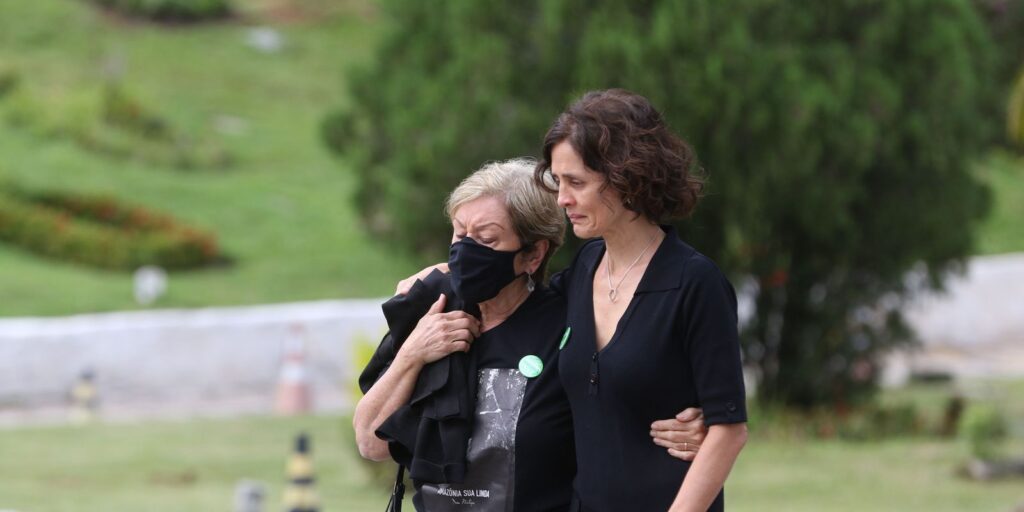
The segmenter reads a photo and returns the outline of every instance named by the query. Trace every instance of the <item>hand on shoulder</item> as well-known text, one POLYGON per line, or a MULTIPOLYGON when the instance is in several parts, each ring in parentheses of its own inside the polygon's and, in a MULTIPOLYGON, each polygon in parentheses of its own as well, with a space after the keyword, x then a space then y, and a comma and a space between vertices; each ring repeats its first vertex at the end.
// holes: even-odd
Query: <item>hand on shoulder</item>
POLYGON ((448 273, 449 271, 447 262, 430 266, 425 268, 414 275, 400 281, 399 282, 396 287, 395 295, 407 295, 416 281, 423 279, 435 270, 438 270, 444 273, 448 273))

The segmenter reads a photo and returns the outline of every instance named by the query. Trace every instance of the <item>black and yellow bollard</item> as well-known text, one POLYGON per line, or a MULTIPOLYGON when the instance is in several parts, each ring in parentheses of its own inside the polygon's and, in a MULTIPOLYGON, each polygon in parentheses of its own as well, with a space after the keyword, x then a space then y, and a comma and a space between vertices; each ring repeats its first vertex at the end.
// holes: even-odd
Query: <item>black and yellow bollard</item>
POLYGON ((315 488, 315 479, 310 446, 309 437, 303 433, 296 438, 295 450, 288 461, 286 470, 289 482, 283 496, 284 512, 319 512, 319 500, 315 488))
POLYGON ((82 424, 91 422, 96 418, 96 414, 98 407, 98 391, 95 382, 95 374, 89 369, 83 371, 70 391, 71 404, 70 415, 69 414, 71 423, 82 424))

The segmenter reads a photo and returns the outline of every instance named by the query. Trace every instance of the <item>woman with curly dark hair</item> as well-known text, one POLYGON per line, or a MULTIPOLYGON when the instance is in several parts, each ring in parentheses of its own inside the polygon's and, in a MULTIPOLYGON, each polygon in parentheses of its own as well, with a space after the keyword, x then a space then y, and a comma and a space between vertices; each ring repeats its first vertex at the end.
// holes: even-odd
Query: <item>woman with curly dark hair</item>
POLYGON ((658 225, 668 218, 690 215, 700 196, 703 185, 692 150, 669 130, 658 111, 644 97, 625 90, 613 89, 587 93, 558 117, 544 138, 543 155, 534 172, 541 187, 553 177, 557 185, 558 205, 565 209, 577 237, 590 240, 578 251, 572 266, 552 279, 552 288, 561 290, 568 300, 568 326, 572 334, 559 355, 559 375, 572 409, 577 458, 574 510, 593 511, 651 510, 723 510, 723 484, 746 440, 746 415, 734 289, 714 263, 681 240, 672 227, 658 225), (701 407, 709 430, 693 462, 683 461, 660 447, 674 447, 658 439, 651 423, 688 407, 701 407))

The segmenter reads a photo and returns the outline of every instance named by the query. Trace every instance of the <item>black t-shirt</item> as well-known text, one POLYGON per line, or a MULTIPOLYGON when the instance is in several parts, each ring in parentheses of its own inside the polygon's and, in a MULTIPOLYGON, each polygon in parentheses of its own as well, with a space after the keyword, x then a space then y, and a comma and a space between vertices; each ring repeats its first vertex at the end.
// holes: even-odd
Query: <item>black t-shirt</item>
POLYGON ((473 344, 469 354, 472 368, 476 370, 477 388, 475 420, 467 454, 468 465, 464 481, 458 484, 429 484, 414 482, 418 492, 412 498, 417 510, 433 512, 450 511, 482 512, 497 511, 533 512, 566 510, 569 504, 575 467, 572 420, 567 400, 559 380, 557 360, 560 342, 565 329, 565 302, 559 295, 539 287, 506 321, 481 335, 473 344))
MULTIPOLYGON (((572 266, 552 281, 568 297, 568 323, 572 335, 559 356, 560 378, 569 399, 574 418, 578 473, 573 485, 583 511, 668 510, 691 463, 671 457, 665 449, 654 444, 649 435, 651 422, 671 417, 688 407, 703 407, 706 425, 746 422, 745 398, 738 340, 735 291, 713 262, 681 241, 670 227, 666 237, 655 253, 609 343, 599 353, 596 349, 593 301, 593 276, 606 249, 603 240, 590 241, 581 248, 572 266)), ((710 510, 722 510, 723 500, 721 493, 710 510)))

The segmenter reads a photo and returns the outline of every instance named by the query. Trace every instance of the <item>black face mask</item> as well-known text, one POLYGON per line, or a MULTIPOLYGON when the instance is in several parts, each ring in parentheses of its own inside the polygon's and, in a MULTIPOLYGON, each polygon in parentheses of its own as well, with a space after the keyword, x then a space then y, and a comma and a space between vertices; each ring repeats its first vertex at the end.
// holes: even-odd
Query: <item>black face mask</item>
POLYGON ((456 295, 468 304, 478 304, 494 297, 506 286, 520 276, 515 273, 514 264, 515 256, 524 249, 513 251, 499 251, 480 244, 468 236, 450 245, 449 268, 451 275, 451 285, 456 295))

